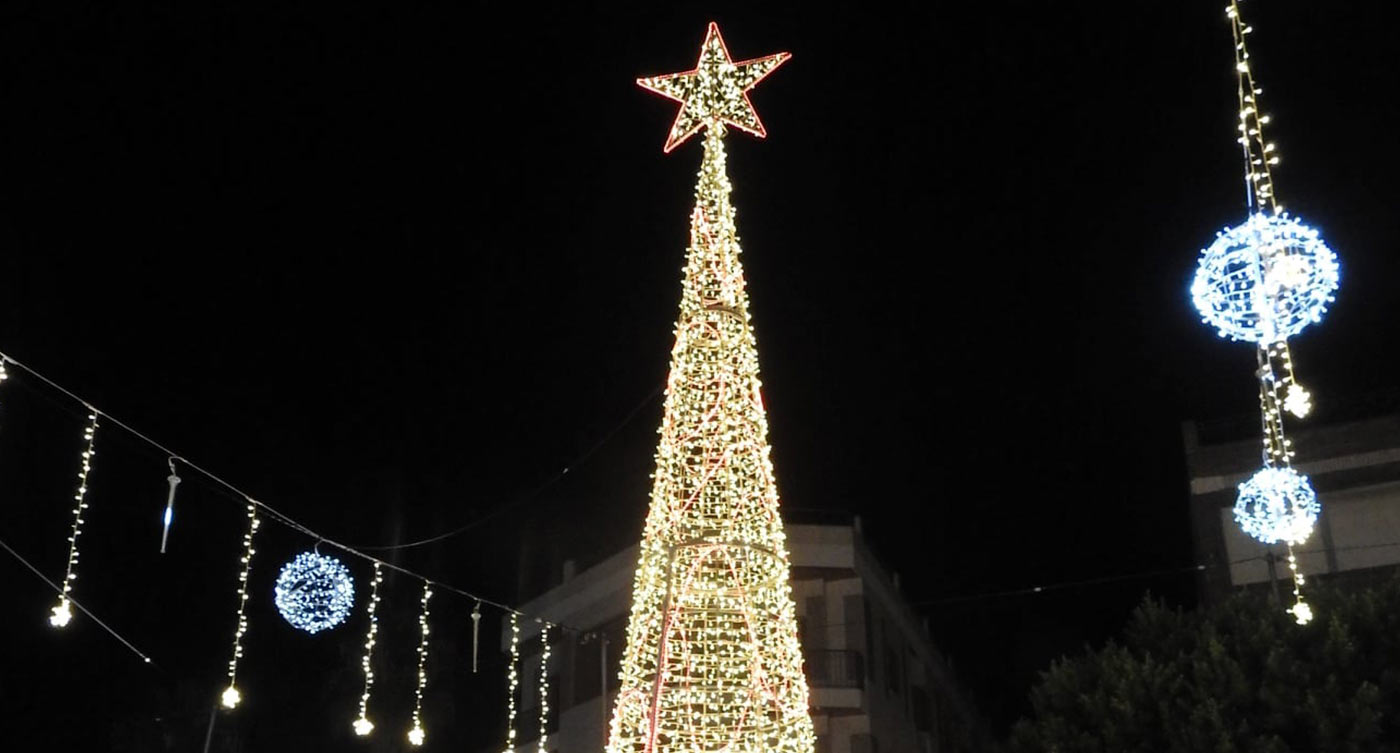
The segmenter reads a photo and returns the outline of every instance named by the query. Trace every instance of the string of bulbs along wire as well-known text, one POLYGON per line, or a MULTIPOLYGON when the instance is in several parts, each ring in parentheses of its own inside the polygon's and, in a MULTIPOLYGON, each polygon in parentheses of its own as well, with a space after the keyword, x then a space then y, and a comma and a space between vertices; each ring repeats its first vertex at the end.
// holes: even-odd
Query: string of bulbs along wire
MULTIPOLYGON (((172 478, 163 524, 163 543, 172 522, 176 484, 181 483, 176 468, 194 472, 221 490, 231 494, 256 513, 308 537, 318 544, 332 547, 380 568, 387 569, 482 605, 493 607, 517 618, 582 636, 591 634, 577 627, 523 612, 507 604, 387 561, 364 550, 370 549, 380 551, 410 548, 440 541, 463 533, 505 512, 537 499, 539 494, 558 481, 600 449, 661 392, 661 386, 652 391, 618 424, 550 479, 513 503, 502 506, 471 522, 428 538, 397 545, 363 546, 345 543, 317 531, 239 488, 238 486, 102 410, 40 372, 0 351, 0 373, 6 365, 18 369, 82 406, 92 422, 99 420, 104 427, 116 427, 167 456, 172 478)), ((45 577, 46 582, 63 592, 62 583, 56 586, 45 577)))
MULTIPOLYGON (((154 661, 71 596, 79 559, 79 539, 87 508, 88 476, 93 470, 98 425, 113 425, 167 456, 169 490, 162 522, 161 553, 166 551, 179 482, 177 463, 212 482, 216 490, 231 493, 243 503, 248 521, 243 541, 237 590, 236 626, 227 672, 228 684, 220 696, 220 704, 231 711, 240 705, 243 695, 237 685, 237 671, 244 652, 242 639, 248 630, 246 609, 256 533, 265 517, 316 541, 316 553, 305 553, 284 567, 278 578, 275 601, 283 617, 295 627, 311 632, 340 623, 350 611, 354 581, 339 560, 318 554, 322 543, 372 564, 374 572, 367 611, 369 622, 361 664, 364 680, 358 715, 351 726, 357 736, 368 736, 375 727, 367 712, 374 680, 371 660, 377 632, 377 610, 384 567, 422 583, 414 708, 407 739, 415 748, 424 745, 426 734, 422 712, 429 648, 429 601, 435 589, 474 601, 472 613, 472 668, 476 673, 482 605, 490 605, 505 613, 512 631, 509 660, 510 676, 515 678, 520 660, 518 637, 521 618, 537 623, 543 652, 541 684, 545 687, 551 627, 589 640, 595 633, 524 612, 505 604, 391 563, 318 532, 268 504, 259 501, 230 482, 98 408, 44 374, 0 352, 0 384, 10 378, 6 366, 14 366, 83 407, 87 418, 73 517, 66 571, 61 585, 51 582, 40 570, 2 540, 0 545, 58 593, 60 599, 51 612, 50 625, 61 630, 72 621, 74 606, 149 665, 154 661), (311 602, 327 595, 326 604, 307 603, 306 588, 317 591, 311 602)), ((504 506, 475 521, 429 538, 398 546, 374 547, 381 550, 423 545, 458 535, 509 509, 531 501, 600 448, 662 391, 659 386, 629 413, 622 422, 550 480, 514 504, 504 506)), ((539 722, 542 738, 549 725, 547 705, 541 705, 539 722)), ((515 734, 514 713, 508 723, 508 747, 515 734)), ((516 682, 510 683, 513 705, 516 682)))

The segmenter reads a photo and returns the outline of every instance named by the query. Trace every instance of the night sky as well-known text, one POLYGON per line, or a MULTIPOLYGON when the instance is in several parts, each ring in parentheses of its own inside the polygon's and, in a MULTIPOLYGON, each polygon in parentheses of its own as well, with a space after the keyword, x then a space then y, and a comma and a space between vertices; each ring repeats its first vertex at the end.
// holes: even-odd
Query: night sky
MULTIPOLYGON (((1025 713, 1028 687, 1050 660, 1111 637, 1147 591, 1188 607, 1196 600, 1190 575, 1137 578, 1028 596, 986 596, 1029 586, 1190 566, 1181 421, 1247 415, 1256 408, 1251 348, 1222 341, 1198 321, 1186 291, 1199 248, 1245 215, 1229 28, 1220 2, 862 4, 839 12, 733 4, 572 5, 348 2, 9 3, 0 24, 0 350, 332 540, 369 547, 419 539, 485 518, 460 537, 394 555, 394 562, 504 603, 546 583, 567 556, 585 565, 640 538, 700 151, 698 141, 661 153, 676 106, 635 86, 635 77, 691 68, 708 20, 717 20, 736 59, 789 50, 794 57, 751 94, 770 138, 734 134, 726 141, 780 490, 792 520, 858 513, 880 558, 902 581, 994 729, 1025 713)), ((198 749, 230 654, 243 503, 197 474, 184 471, 170 553, 158 555, 167 456, 111 426, 100 428, 76 596, 156 661, 149 668, 83 616, 61 634, 45 624, 54 594, 15 559, 1 555, 0 726, 5 743, 48 742, 70 750, 198 749)), ((1323 405, 1393 387, 1400 271, 1393 35, 1383 3, 1252 2, 1245 6, 1263 99, 1283 162, 1274 174, 1283 204, 1320 229, 1342 260, 1342 285, 1332 313, 1293 342, 1300 377, 1323 405)), ((240 684, 249 700, 215 729, 258 750, 396 749, 408 724, 418 584, 402 576, 386 581, 377 747, 351 747, 364 619, 325 636, 301 637, 276 616, 269 594, 277 566, 316 542, 270 522, 260 534, 240 684)), ((82 407, 15 368, 0 391, 0 538, 54 579, 61 578, 84 413, 82 407)), ((469 675, 469 600, 434 598, 434 669, 426 710, 429 749, 491 749, 502 739, 502 662, 489 650, 479 677, 469 675)))

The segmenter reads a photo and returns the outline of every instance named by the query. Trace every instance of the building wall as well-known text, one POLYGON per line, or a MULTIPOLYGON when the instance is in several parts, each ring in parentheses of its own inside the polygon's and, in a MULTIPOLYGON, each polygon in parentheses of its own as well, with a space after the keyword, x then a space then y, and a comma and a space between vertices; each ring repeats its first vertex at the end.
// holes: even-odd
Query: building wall
MULTIPOLYGON (((1308 540, 1295 549, 1303 573, 1309 577, 1334 580, 1369 579, 1400 564, 1400 413, 1312 426, 1289 433, 1297 452, 1295 466, 1309 476, 1323 506, 1316 530, 1308 540)), ((1193 538, 1198 563, 1205 565, 1201 578, 1202 597, 1209 600, 1219 599, 1235 588, 1287 581, 1286 548, 1264 545, 1242 533, 1232 517, 1238 485, 1260 467, 1259 439, 1202 442, 1198 426, 1187 423, 1184 432, 1189 478, 1193 538)))
MULTIPOLYGON (((971 750, 982 730, 926 629, 900 595, 895 579, 883 571, 861 539, 857 522, 853 525, 787 525, 794 596, 804 650, 818 753, 942 753, 971 750)), ((609 706, 615 694, 637 550, 634 546, 580 573, 523 606, 525 612, 585 629, 587 636, 563 636, 552 646, 550 707, 556 719, 546 747, 558 753, 598 753, 605 745, 609 706), (599 671, 604 647, 608 656, 602 675, 599 671), (609 692, 604 699, 600 686, 606 677, 609 692)), ((538 626, 522 623, 522 699, 517 727, 521 746, 538 737, 538 626)), ((502 633, 502 651, 508 647, 508 633, 502 633)))

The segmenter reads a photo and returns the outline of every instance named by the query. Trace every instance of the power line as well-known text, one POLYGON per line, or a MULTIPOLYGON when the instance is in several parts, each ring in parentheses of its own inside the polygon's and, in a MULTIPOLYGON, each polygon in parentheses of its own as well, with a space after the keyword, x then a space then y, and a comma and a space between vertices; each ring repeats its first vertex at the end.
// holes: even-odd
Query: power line
POLYGON ((68 602, 76 606, 104 630, 143 660, 143 662, 155 666, 151 658, 139 650, 129 641, 118 633, 70 595, 65 595, 62 588, 50 580, 35 566, 17 552, 4 541, 0 539, 0 548, 4 549, 39 578, 68 602))
MULTIPOLYGON (((1163 576, 1225 568, 1256 561, 1266 560, 1272 555, 1264 554, 1235 559, 1218 565, 1199 564, 1093 577, 1018 588, 909 602, 910 606, 927 606, 946 605, 1014 596, 1026 596, 1073 588, 1100 585, 1133 580, 1148 579, 1163 576)), ((1391 547, 1400 547, 1400 541, 1376 543, 1318 549, 1298 550, 1298 556, 1362 550, 1391 547)))
POLYGON ((545 491, 561 480, 573 470, 583 464, 625 427, 664 390, 664 382, 651 392, 624 417, 622 421, 584 452, 545 482, 517 500, 502 506, 468 523, 440 534, 423 539, 396 545, 356 545, 358 549, 375 550, 397 550, 415 547, 437 542, 460 534, 486 523, 504 513, 523 506, 536 499, 545 491))

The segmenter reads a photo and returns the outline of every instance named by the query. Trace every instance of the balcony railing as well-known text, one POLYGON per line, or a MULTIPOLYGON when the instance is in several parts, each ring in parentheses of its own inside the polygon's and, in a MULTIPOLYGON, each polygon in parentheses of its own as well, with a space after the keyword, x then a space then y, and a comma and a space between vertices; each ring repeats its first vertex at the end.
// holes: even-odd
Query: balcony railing
POLYGON ((859 689, 864 687, 864 674, 863 657, 859 652, 846 650, 809 650, 805 652, 806 671, 809 683, 812 687, 843 688, 855 688, 859 689))

